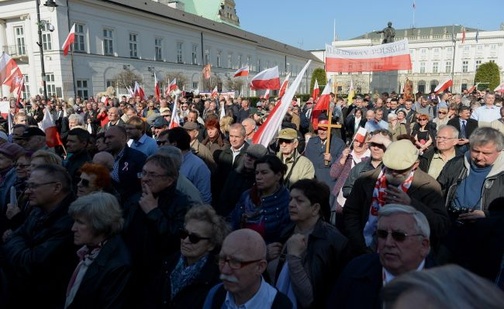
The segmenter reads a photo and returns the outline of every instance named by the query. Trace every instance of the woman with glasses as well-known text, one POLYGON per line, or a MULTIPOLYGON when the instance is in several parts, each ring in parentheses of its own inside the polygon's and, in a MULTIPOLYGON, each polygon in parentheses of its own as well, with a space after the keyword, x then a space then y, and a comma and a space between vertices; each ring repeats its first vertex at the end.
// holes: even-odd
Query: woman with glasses
POLYGON ((286 227, 289 222, 288 204, 289 202, 289 192, 284 185, 283 181, 286 170, 286 167, 279 158, 273 155, 267 155, 254 161, 255 175, 255 184, 241 195, 240 199, 230 215, 233 230, 244 228, 249 228, 258 232, 264 239, 267 244, 278 241, 280 232, 286 227))
POLYGON ((123 227, 122 211, 117 200, 113 195, 102 192, 96 192, 80 197, 70 205, 69 214, 74 220, 72 228, 74 244, 82 247, 76 252, 80 260, 69 281, 66 291, 65 308, 126 308, 127 294, 127 288, 131 275, 131 262, 129 253, 125 244, 119 234, 123 227))
POLYGON ((415 146, 419 149, 421 153, 425 153, 433 143, 435 134, 436 134, 435 129, 433 129, 433 125, 429 122, 429 116, 426 114, 418 114, 417 119, 417 124, 414 125, 411 135, 415 138, 415 146))
POLYGON ((291 224, 282 232, 280 240, 280 250, 275 250, 277 243, 268 246, 269 258, 273 258, 268 265, 268 271, 274 283, 279 291, 287 295, 293 303, 297 304, 297 308, 323 308, 331 287, 348 259, 348 240, 333 226, 328 222, 330 215, 329 197, 330 193, 328 186, 316 180, 308 179, 303 179, 298 181, 291 186, 289 208, 289 213, 291 224))
POLYGON ((436 125, 436 130, 439 130, 440 126, 444 125, 448 125, 447 124, 450 119, 449 117, 448 119, 448 108, 446 104, 442 103, 441 102, 438 106, 437 117, 434 118, 432 122, 436 125))
POLYGON ((113 189, 111 183, 110 173, 107 167, 103 165, 99 164, 91 163, 85 163, 80 169, 80 176, 79 181, 77 184, 77 190, 76 195, 79 197, 83 196, 99 191, 109 191, 110 194, 113 189))
POLYGON ((215 258, 229 229, 224 220, 208 205, 194 207, 187 212, 184 222, 184 227, 179 231, 180 243, 180 251, 164 260, 162 269, 160 282, 155 285, 154 290, 157 294, 147 300, 156 304, 147 304, 146 307, 181 309, 196 308, 202 308, 206 296, 211 287, 218 283, 220 273, 215 258))
POLYGON ((388 129, 392 134, 392 141, 396 141, 398 136, 402 135, 403 134, 407 134, 407 130, 405 124, 401 123, 398 119, 398 115, 394 113, 389 113, 387 117, 388 121, 388 129))

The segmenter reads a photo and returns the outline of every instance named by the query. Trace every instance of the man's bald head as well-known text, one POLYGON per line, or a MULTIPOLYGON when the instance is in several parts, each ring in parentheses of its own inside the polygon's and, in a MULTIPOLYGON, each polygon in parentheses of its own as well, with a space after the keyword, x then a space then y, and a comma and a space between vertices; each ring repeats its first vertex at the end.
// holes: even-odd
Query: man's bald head
POLYGON ((223 245, 229 248, 234 248, 236 252, 240 252, 242 256, 248 260, 266 259, 266 252, 267 248, 263 238, 259 233, 251 229, 239 229, 229 234, 225 239, 223 245))
POLYGON ((114 169, 113 168, 114 162, 114 157, 110 153, 105 151, 101 151, 101 152, 96 153, 93 158, 93 163, 104 165, 106 167, 110 170, 114 169))

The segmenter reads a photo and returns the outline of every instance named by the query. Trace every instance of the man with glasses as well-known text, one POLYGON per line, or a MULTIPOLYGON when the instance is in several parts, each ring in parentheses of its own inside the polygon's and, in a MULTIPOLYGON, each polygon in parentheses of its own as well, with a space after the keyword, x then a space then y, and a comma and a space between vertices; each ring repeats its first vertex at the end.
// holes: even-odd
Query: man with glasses
POLYGON ((68 209, 73 199, 71 188, 71 179, 65 168, 57 165, 41 165, 32 170, 29 178, 26 183, 26 192, 29 197, 29 204, 33 209, 23 225, 13 232, 9 239, 3 246, 2 268, 9 283, 9 296, 6 308, 29 308, 35 301, 40 308, 63 308, 65 301, 65 291, 73 270, 78 262, 75 252, 71 230, 73 222, 72 218, 68 215, 68 209))
POLYGON ((445 164, 450 160, 456 156, 456 151, 455 146, 457 145, 459 132, 455 127, 448 125, 441 125, 438 130, 435 139, 435 147, 431 148, 422 154, 419 167, 422 171, 426 172, 434 178, 438 177, 445 164))
POLYGON ((208 294, 203 309, 220 308, 262 308, 267 309, 284 308, 288 309, 293 307, 291 301, 283 294, 278 291, 264 280, 262 275, 267 266, 266 255, 266 245, 260 234, 250 229, 240 229, 229 234, 225 239, 218 257, 218 262, 220 273, 220 279, 224 282, 212 288, 208 294))
POLYGON ((419 271, 436 265, 428 257, 430 250, 430 230, 428 220, 422 212, 410 206, 398 204, 389 204, 378 211, 377 229, 375 235, 378 252, 357 257, 347 265, 339 279, 327 304, 327 308, 382 308, 380 297, 380 290, 396 277, 411 271, 419 271))
POLYGON ((291 128, 281 129, 278 135, 277 139, 279 147, 279 151, 277 155, 287 167, 287 171, 284 177, 284 183, 288 188, 292 184, 301 179, 313 179, 315 175, 315 170, 312 162, 308 159, 300 154, 297 149, 299 143, 298 140, 298 135, 296 130, 291 128))
POLYGON ((398 203, 412 206, 423 213, 428 219, 432 232, 433 240, 438 240, 447 231, 449 224, 449 218, 443 203, 441 188, 436 180, 418 168, 419 162, 419 151, 409 139, 392 142, 383 156, 383 166, 368 172, 362 173, 356 181, 352 190, 346 201, 344 209, 344 223, 346 231, 346 235, 353 244, 357 254, 361 254, 376 251, 375 235, 378 211, 390 204, 398 203))

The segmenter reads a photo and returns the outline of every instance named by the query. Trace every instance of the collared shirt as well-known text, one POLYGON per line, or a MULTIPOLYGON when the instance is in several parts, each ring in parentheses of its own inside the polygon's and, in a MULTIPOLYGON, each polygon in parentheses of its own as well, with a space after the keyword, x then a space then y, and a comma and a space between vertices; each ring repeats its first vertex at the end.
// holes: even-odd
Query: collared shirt
POLYGON ((233 162, 233 165, 237 156, 238 156, 245 145, 245 144, 246 143, 242 144, 242 146, 238 149, 237 150, 232 147, 230 147, 231 153, 232 151, 233 159, 232 164, 233 162))
POLYGON ((133 149, 140 151, 146 155, 149 156, 154 154, 157 153, 158 149, 156 141, 152 138, 144 134, 136 141, 132 139, 131 138, 128 142, 128 146, 129 146, 133 149))
POLYGON ((124 149, 125 149, 124 147, 114 159, 114 162, 113 169, 110 173, 111 177, 114 181, 119 182, 119 162, 122 157, 124 154, 124 149))
POLYGON ((500 113, 500 108, 494 105, 490 106, 485 105, 485 106, 478 107, 471 115, 471 118, 482 122, 490 122, 498 119, 501 118, 500 113))
MULTIPOLYGON (((393 275, 384 268, 382 266, 383 282, 383 286, 384 286, 395 278, 396 276, 393 275)), ((422 261, 416 270, 416 271, 420 271, 424 269, 425 267, 425 259, 422 260, 422 261)))
POLYGON ((431 176, 435 179, 438 177, 447 161, 455 157, 456 152, 453 152, 453 155, 448 158, 446 159, 448 160, 444 160, 440 153, 436 152, 433 156, 431 162, 429 166, 428 173, 431 176))
POLYGON ((241 305, 237 305, 234 300, 233 296, 227 291, 226 295, 223 308, 234 309, 246 309, 267 308, 271 308, 272 305, 277 292, 275 288, 265 282, 263 278, 261 278, 261 284, 258 290, 254 296, 245 303, 241 305))

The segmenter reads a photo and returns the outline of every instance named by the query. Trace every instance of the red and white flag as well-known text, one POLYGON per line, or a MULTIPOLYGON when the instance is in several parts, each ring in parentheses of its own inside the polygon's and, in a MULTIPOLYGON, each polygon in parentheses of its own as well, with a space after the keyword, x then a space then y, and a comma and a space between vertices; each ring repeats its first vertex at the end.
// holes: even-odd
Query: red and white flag
POLYGON ((462 36, 461 43, 463 44, 465 42, 466 36, 466 31, 465 27, 462 27, 462 36))
POLYGON ((67 56, 71 45, 75 42, 75 23, 74 23, 62 46, 64 56, 67 56))
POLYGON ((502 83, 494 89, 494 92, 499 92, 504 93, 504 83, 502 83))
POLYGON ((16 91, 17 103, 19 104, 22 98, 22 93, 25 87, 24 84, 24 76, 20 77, 22 78, 17 78, 16 83, 16 91))
POLYGON ((453 80, 450 78, 448 78, 445 80, 437 86, 434 90, 435 93, 438 94, 444 91, 450 87, 453 86, 453 80))
POLYGON ((180 120, 178 108, 178 93, 175 97, 172 113, 172 115, 169 126, 169 129, 172 129, 176 127, 180 127, 180 120))
POLYGON ((280 103, 276 104, 268 116, 265 122, 261 125, 256 133, 253 138, 253 144, 260 144, 266 147, 268 147, 273 138, 277 133, 281 126, 284 117, 287 112, 295 93, 301 82, 303 78, 305 73, 311 62, 311 59, 307 63, 299 73, 293 83, 291 87, 288 88, 281 100, 280 103))
POLYGON ((330 106, 331 97, 330 94, 331 84, 331 80, 329 80, 326 85, 323 91, 318 100, 313 108, 312 113, 312 123, 314 130, 318 130, 318 119, 319 115, 328 110, 329 110, 330 106))
POLYGON ((288 73, 281 86, 279 91, 278 98, 279 99, 281 99, 284 95, 289 84, 289 81, 291 73, 288 73))
POLYGON ((44 116, 43 119, 40 124, 40 128, 45 132, 46 136, 46 143, 48 147, 54 147, 59 145, 63 145, 58 131, 52 116, 48 108, 45 108, 44 112, 44 116))
POLYGON ((157 76, 154 72, 154 93, 157 100, 159 101, 161 96, 159 82, 157 78, 157 76))
POLYGON ((211 97, 214 98, 218 96, 219 95, 217 86, 215 86, 211 93, 211 97))
POLYGON ((326 44, 326 72, 376 72, 385 71, 408 70, 412 69, 410 53, 408 45, 408 41, 406 39, 398 41, 380 45, 341 49, 326 44))
POLYGON ((205 79, 209 79, 211 76, 211 66, 212 65, 208 64, 204 66, 202 72, 204 80, 205 79))
POLYGON ((254 90, 267 89, 277 90, 280 89, 280 80, 279 75, 278 66, 264 70, 259 73, 253 77, 250 83, 250 88, 254 90))
POLYGON ((177 82, 176 78, 175 78, 170 82, 169 87, 169 92, 176 91, 178 89, 177 82))
POLYGON ((267 89, 264 94, 263 97, 265 100, 269 100, 270 94, 270 89, 267 89))
POLYGON ((14 59, 12 59, 7 53, 3 53, 0 57, 0 86, 5 85, 9 87, 9 93, 17 93, 17 87, 19 87, 19 81, 23 79, 22 73, 14 59))
POLYGON ((366 138, 367 130, 365 128, 361 127, 359 127, 357 132, 355 134, 353 139, 358 142, 360 143, 364 143, 366 138))
POLYGON ((469 94, 473 93, 477 88, 480 83, 476 83, 475 85, 471 86, 472 87, 468 89, 467 92, 469 94))
POLYGON ((237 77, 248 76, 249 74, 249 66, 245 66, 239 69, 234 73, 233 77, 237 77))
POLYGON ((129 86, 126 87, 126 88, 130 96, 130 97, 134 97, 134 93, 133 89, 129 86))
POLYGON ((145 99, 145 93, 143 89, 136 80, 135 82, 134 91, 134 95, 135 97, 138 96, 142 99, 145 99))
POLYGON ((318 81, 319 80, 315 79, 314 87, 312 92, 312 96, 313 100, 317 100, 317 99, 320 94, 320 88, 318 82, 318 81))

